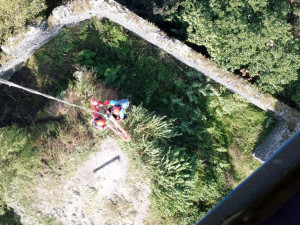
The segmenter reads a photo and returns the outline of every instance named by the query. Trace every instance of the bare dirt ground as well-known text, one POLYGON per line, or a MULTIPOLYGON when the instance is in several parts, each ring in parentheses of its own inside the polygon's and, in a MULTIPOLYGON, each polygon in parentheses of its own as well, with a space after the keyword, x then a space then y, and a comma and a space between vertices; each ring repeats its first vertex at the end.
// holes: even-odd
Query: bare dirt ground
POLYGON ((70 176, 63 177, 58 175, 43 177, 34 188, 36 193, 31 193, 34 198, 30 200, 26 207, 22 207, 22 203, 20 199, 14 199, 19 203, 14 202, 16 213, 21 216, 21 223, 26 224, 85 224, 89 225, 120 224, 142 224, 150 204, 148 197, 150 192, 149 179, 145 179, 141 171, 137 171, 130 168, 130 162, 128 158, 122 151, 120 147, 114 140, 109 138, 103 141, 98 147, 99 151, 90 155, 87 161, 77 167, 77 171, 70 176), (119 160, 115 160, 94 173, 93 171, 117 156, 121 156, 119 160))

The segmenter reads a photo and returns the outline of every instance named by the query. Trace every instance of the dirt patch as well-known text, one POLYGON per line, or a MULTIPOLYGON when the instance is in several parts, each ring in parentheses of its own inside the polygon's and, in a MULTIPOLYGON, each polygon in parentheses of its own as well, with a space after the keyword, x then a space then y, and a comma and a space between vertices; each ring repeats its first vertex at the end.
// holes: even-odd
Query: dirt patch
POLYGON ((149 179, 145 179, 140 173, 132 172, 129 159, 122 151, 114 139, 107 139, 99 145, 100 151, 96 153, 91 154, 88 160, 78 167, 76 171, 70 176, 63 177, 58 175, 43 177, 35 188, 34 198, 30 204, 30 208, 14 207, 16 211, 21 217, 22 224, 39 224, 43 223, 52 224, 92 224, 96 225, 107 224, 142 224, 148 208, 150 204, 148 197, 150 192, 149 179), (115 160, 105 165, 108 161, 119 155, 119 159, 115 160), (93 171, 101 166, 103 167, 94 173, 93 171))

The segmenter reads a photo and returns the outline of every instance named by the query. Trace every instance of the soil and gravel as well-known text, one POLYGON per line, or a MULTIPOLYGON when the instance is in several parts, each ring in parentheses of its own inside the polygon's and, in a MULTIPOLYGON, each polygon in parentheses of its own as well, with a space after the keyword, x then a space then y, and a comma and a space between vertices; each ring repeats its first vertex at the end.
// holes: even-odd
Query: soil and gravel
POLYGON ((51 175, 40 178, 39 182, 32 189, 30 195, 24 191, 24 197, 34 196, 26 200, 30 202, 23 206, 22 198, 12 199, 8 203, 21 218, 22 224, 64 224, 68 225, 73 224, 99 225, 110 224, 142 224, 150 204, 148 197, 151 191, 149 183, 149 179, 145 178, 141 170, 137 171, 131 168, 129 159, 121 149, 119 144, 114 139, 108 138, 96 147, 99 151, 90 155, 86 161, 79 164, 74 172, 68 175, 62 170, 60 174, 51 175), (94 173, 93 171, 112 159, 118 155, 120 160, 115 160, 94 173))

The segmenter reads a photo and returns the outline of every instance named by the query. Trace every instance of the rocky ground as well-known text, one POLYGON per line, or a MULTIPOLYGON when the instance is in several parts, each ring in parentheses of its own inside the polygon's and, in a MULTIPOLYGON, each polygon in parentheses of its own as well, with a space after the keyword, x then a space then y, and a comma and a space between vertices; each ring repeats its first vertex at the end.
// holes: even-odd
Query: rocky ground
POLYGON ((289 128, 289 125, 287 121, 282 120, 278 122, 274 128, 269 134, 263 142, 256 148, 254 154, 253 152, 253 157, 258 160, 262 163, 266 161, 272 157, 281 147, 285 145, 290 138, 298 131, 300 130, 300 124, 292 124, 296 127, 294 128, 289 128))
POLYGON ((149 179, 145 179, 142 171, 136 171, 130 167, 130 161, 121 149, 114 139, 108 139, 103 141, 98 147, 99 151, 90 155, 87 161, 77 166, 77 171, 65 176, 65 171, 61 171, 61 175, 51 175, 43 177, 33 186, 30 195, 26 190, 23 197, 12 198, 8 203, 21 218, 22 224, 85 224, 89 225, 120 224, 142 224, 150 204, 148 197, 150 192, 149 179), (101 168, 96 172, 93 171, 117 156, 119 156, 119 161, 118 159, 101 168), (27 198, 25 202, 23 200, 27 198))

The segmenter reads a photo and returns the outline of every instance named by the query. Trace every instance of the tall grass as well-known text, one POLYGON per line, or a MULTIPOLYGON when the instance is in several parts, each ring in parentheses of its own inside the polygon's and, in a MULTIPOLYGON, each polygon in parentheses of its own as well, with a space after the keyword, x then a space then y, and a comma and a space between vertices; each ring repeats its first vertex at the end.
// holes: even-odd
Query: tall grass
POLYGON ((195 191, 198 178, 195 159, 187 154, 185 148, 172 147, 171 139, 180 136, 176 130, 175 121, 162 117, 157 116, 141 106, 133 106, 129 114, 130 120, 126 121, 126 125, 130 130, 132 137, 132 141, 125 146, 140 162, 144 166, 150 171, 152 192, 151 196, 152 208, 162 217, 166 218, 171 221, 175 215, 184 217, 189 214, 190 208, 196 199, 195 191))

